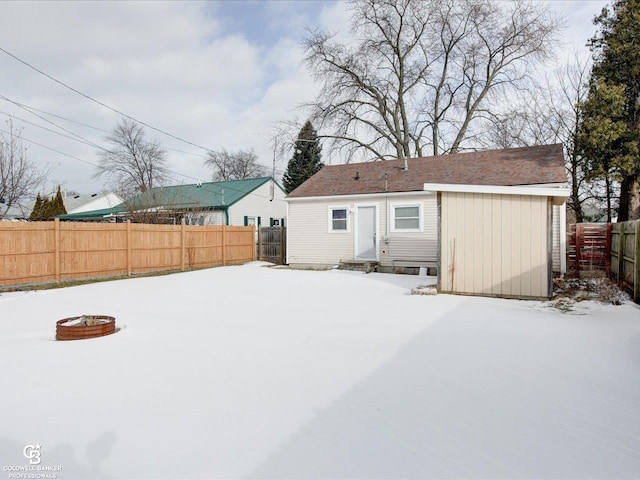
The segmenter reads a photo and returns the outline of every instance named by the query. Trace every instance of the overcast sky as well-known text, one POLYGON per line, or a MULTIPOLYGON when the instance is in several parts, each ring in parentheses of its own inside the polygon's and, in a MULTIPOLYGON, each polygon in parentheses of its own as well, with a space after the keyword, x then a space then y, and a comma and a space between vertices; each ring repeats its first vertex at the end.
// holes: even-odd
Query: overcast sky
MULTIPOLYGON (((205 149, 255 149, 261 163, 271 168, 274 150, 271 140, 277 120, 300 118, 295 106, 313 98, 317 88, 301 64, 301 41, 308 26, 344 31, 349 21, 344 3, 332 1, 236 1, 208 2, 167 1, 121 2, 1 2, 0 7, 0 48, 79 91, 152 126, 199 146, 193 146, 147 128, 148 137, 159 140, 168 151, 173 184, 210 180, 210 172, 203 166, 205 149)), ((92 178, 98 158, 96 148, 39 128, 35 124, 59 131, 57 127, 10 102, 15 102, 41 110, 39 115, 89 141, 103 145, 105 135, 121 119, 119 114, 84 98, 0 51, 0 128, 5 131, 9 113, 15 126, 20 127, 31 159, 50 171, 48 188, 60 184, 66 189, 88 194, 105 190, 104 182, 92 178)), ((587 55, 586 40, 596 32, 591 20, 607 2, 597 1, 549 1, 548 6, 566 18, 559 61, 577 51, 587 55)), ((286 168, 287 156, 277 158, 277 176, 286 168)))

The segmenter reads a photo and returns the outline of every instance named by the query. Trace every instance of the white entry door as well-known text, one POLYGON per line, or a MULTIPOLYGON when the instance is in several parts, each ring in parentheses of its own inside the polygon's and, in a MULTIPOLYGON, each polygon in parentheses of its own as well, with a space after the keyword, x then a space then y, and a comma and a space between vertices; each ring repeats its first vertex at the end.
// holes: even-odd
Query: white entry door
POLYGON ((356 257, 360 259, 373 260, 377 259, 376 250, 376 206, 363 206, 361 207, 357 207, 357 246, 356 257))

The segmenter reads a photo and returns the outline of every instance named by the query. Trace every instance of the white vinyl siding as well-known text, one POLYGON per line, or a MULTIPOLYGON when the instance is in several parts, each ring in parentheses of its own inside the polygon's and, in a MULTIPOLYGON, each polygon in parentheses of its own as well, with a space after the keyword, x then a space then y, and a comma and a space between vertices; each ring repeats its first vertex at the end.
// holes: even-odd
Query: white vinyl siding
POLYGON ((202 226, 213 225, 223 225, 225 220, 225 215, 223 211, 213 211, 211 212, 201 212, 187 213, 185 216, 185 223, 188 225, 198 225, 202 226))
POLYGON ((259 187, 255 190, 244 197, 236 203, 229 207, 229 225, 244 226, 244 217, 252 217, 256 218, 260 217, 260 222, 261 226, 270 226, 270 219, 286 219, 286 203, 284 199, 285 194, 277 185, 273 184, 273 200, 271 201, 272 181, 269 181, 259 187))
MULTIPOLYGON (((328 209, 332 207, 344 208, 344 202, 293 202, 289 203, 287 234, 287 252, 289 264, 312 265, 337 265, 341 260, 353 258, 353 237, 351 233, 338 235, 330 231, 328 209)), ((348 231, 352 232, 353 215, 348 209, 347 214, 348 231)))
POLYGON ((538 298, 549 296, 549 260, 548 245, 549 233, 548 219, 550 204, 548 197, 540 196, 512 195, 477 193, 441 192, 441 262, 439 272, 440 290, 448 292, 493 295, 497 296, 538 298))
MULTIPOLYGON (((437 198, 435 194, 428 194, 424 193, 408 201, 399 202, 389 201, 389 220, 388 229, 385 233, 386 214, 381 220, 381 234, 382 240, 379 245, 380 253, 380 262, 382 266, 393 267, 395 262, 437 262, 438 238, 437 227, 437 198), (393 215, 392 206, 412 204, 420 204, 422 209, 422 230, 414 232, 400 232, 392 231, 393 215), (383 241, 386 237, 388 242, 383 241)), ((380 210, 384 214, 384 209, 380 210)))
POLYGON ((393 267, 395 261, 437 262, 437 202, 435 194, 419 192, 414 195, 400 197, 391 195, 387 198, 383 195, 377 196, 355 197, 350 201, 343 198, 332 200, 328 197, 310 200, 293 200, 289 202, 288 255, 290 264, 311 265, 336 265, 342 260, 354 259, 355 237, 353 222, 357 205, 376 205, 378 218, 377 233, 378 258, 381 265, 393 267), (406 232, 392 232, 391 205, 420 205, 421 213, 422 231, 406 232), (338 234, 331 232, 330 219, 330 208, 348 208, 348 234, 338 234))

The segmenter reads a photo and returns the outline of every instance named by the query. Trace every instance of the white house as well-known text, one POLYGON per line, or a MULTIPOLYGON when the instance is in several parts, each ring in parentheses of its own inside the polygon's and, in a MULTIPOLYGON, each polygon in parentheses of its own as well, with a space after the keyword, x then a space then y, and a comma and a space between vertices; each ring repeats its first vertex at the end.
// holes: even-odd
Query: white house
POLYGON ((155 187, 137 195, 113 207, 58 216, 63 220, 109 220, 139 216, 145 216, 149 219, 155 215, 170 218, 184 217, 187 223, 193 225, 260 225, 267 226, 286 224, 286 206, 284 189, 271 177, 261 177, 248 179, 169 186, 155 187))
POLYGON ((123 199, 116 194, 111 192, 105 193, 67 195, 65 191, 63 194, 63 203, 68 214, 78 213, 83 212, 114 207, 122 203, 123 199))
POLYGON ((342 262, 359 261, 376 264, 383 271, 401 271, 410 268, 428 267, 437 269, 442 280, 441 290, 463 293, 481 293, 501 296, 544 297, 549 295, 554 249, 557 261, 556 270, 564 270, 565 200, 568 193, 562 145, 553 145, 342 165, 327 166, 287 196, 288 208, 288 263, 294 267, 331 267, 342 262), (518 265, 517 269, 503 269, 510 279, 492 277, 484 284, 460 284, 461 277, 455 280, 456 272, 465 271, 472 258, 483 258, 489 261, 518 265), (520 275, 529 276, 534 269, 537 273, 536 285, 543 281, 546 285, 534 288, 494 289, 495 283, 504 284, 520 275), (454 271, 454 281, 444 275, 454 271), (540 247, 533 256, 532 245, 540 247), (444 221, 448 222, 446 230, 441 229, 444 221), (453 264, 451 247, 455 250, 453 264))

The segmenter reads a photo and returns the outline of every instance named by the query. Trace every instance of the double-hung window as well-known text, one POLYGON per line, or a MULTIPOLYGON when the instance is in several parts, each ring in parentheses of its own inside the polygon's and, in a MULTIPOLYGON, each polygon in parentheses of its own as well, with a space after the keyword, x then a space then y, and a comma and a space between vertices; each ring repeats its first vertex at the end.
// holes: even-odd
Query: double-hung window
POLYGON ((418 232, 422 231, 421 210, 422 210, 420 204, 405 204, 401 205, 392 205, 392 231, 399 232, 418 232))
POLYGON ((329 232, 348 232, 348 209, 345 207, 329 207, 329 232))

